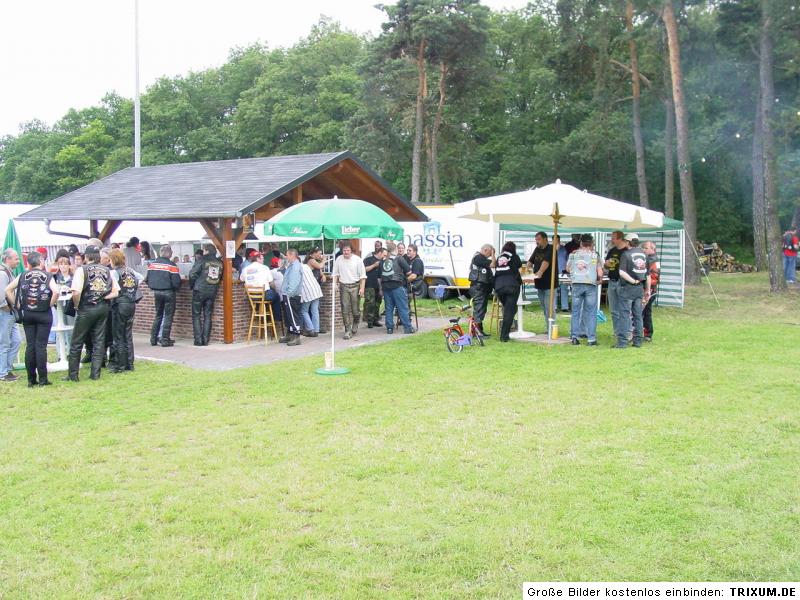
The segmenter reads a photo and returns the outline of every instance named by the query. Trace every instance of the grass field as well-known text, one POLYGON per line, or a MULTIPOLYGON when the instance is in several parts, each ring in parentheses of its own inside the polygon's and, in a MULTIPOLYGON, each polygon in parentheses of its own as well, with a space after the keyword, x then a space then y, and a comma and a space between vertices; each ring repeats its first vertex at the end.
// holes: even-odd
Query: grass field
POLYGON ((221 374, 139 362, 134 373, 28 391, 22 381, 0 387, 0 598, 265 597, 518 598, 523 580, 800 580, 800 422, 797 379, 800 372, 798 292, 770 298, 764 276, 714 276, 723 309, 717 309, 706 286, 690 289, 688 308, 656 311, 656 340, 642 349, 611 350, 610 325, 601 327, 600 348, 496 343, 450 356, 437 332, 340 353, 339 361, 353 370, 347 377, 322 378, 313 374, 320 357, 221 374))

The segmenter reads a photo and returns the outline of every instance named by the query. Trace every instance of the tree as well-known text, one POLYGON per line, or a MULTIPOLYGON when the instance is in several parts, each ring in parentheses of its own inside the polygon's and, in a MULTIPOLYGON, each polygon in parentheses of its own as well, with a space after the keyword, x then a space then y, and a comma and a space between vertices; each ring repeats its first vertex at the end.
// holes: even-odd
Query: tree
POLYGON ((632 111, 633 133, 636 155, 636 173, 640 203, 645 209, 650 207, 645 168, 644 144, 642 134, 640 101, 641 91, 638 55, 636 40, 634 36, 633 20, 634 12, 633 0, 626 0, 626 28, 629 38, 630 66, 632 85, 632 111))
POLYGON ((680 43, 677 24, 671 0, 665 0, 663 5, 662 16, 667 34, 668 42, 671 78, 676 121, 678 166, 684 226, 688 241, 686 245, 685 276, 686 282, 690 284, 696 283, 699 279, 699 274, 693 251, 689 244, 695 243, 697 228, 697 215, 692 175, 692 170, 689 135, 688 116, 683 93, 683 80, 680 56, 680 43))
POLYGON ((766 233, 766 248, 770 279, 770 290, 774 292, 786 290, 786 282, 783 276, 781 245, 781 230, 778 222, 777 211, 776 151, 773 119, 774 93, 773 64, 773 20, 771 0, 761 0, 761 28, 759 44, 760 122, 763 144, 763 168, 764 218, 766 233))

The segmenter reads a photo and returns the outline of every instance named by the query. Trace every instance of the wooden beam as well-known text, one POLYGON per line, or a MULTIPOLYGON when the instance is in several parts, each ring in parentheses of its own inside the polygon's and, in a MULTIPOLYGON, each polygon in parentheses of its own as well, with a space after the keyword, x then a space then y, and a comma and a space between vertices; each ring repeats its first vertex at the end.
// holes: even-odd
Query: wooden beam
POLYGON ((105 243, 110 237, 118 228, 122 222, 121 220, 111 220, 106 222, 103 228, 99 233, 98 238, 105 243))
POLYGON ((226 256, 225 249, 226 243, 232 240, 232 219, 224 218, 222 224, 222 251, 223 273, 223 331, 224 343, 229 344, 233 343, 233 288, 232 275, 233 269, 232 260, 226 256))
POLYGON ((206 232, 209 237, 211 241, 222 255, 224 256, 224 245, 221 241, 220 233, 216 227, 213 222, 207 219, 202 219, 200 223, 206 232))
POLYGON ((90 220, 89 223, 89 236, 90 238, 99 236, 98 235, 98 221, 96 220, 90 220))
POLYGON ((303 199, 303 184, 299 184, 298 186, 294 188, 293 193, 293 204, 300 204, 303 199))

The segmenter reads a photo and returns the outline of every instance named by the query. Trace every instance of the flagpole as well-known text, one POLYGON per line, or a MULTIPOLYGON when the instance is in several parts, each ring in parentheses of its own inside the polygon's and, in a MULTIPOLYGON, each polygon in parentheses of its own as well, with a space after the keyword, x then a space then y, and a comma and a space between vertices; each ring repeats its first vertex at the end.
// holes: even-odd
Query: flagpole
POLYGON ((135 65, 135 81, 134 104, 134 167, 141 167, 141 133, 140 102, 140 86, 139 63, 139 0, 134 0, 134 43, 135 65))

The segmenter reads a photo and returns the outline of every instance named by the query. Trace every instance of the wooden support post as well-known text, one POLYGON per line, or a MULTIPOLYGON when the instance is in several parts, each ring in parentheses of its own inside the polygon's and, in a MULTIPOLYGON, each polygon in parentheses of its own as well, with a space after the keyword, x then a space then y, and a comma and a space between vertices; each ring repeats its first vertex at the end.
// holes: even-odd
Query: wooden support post
POLYGON ((232 260, 226 256, 226 243, 233 240, 232 233, 232 219, 224 218, 222 224, 222 243, 223 279, 223 329, 224 343, 229 344, 233 343, 233 300, 232 273, 233 271, 232 260))
POLYGON ((103 229, 99 233, 97 237, 105 243, 109 241, 109 239, 118 228, 122 222, 121 220, 110 220, 105 223, 103 229))
POLYGON ((89 233, 89 237, 98 237, 98 221, 96 220, 90 220, 89 223, 89 227, 90 231, 89 233))
POLYGON ((221 241, 221 237, 217 227, 215 226, 213 222, 207 219, 202 219, 200 222, 210 239, 212 243, 216 246, 220 253, 224 255, 224 245, 221 241))
POLYGON ((302 184, 299 184, 293 191, 293 204, 301 204, 303 197, 303 193, 302 184))

